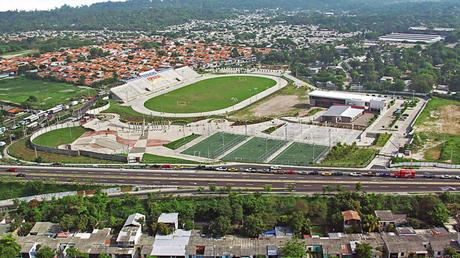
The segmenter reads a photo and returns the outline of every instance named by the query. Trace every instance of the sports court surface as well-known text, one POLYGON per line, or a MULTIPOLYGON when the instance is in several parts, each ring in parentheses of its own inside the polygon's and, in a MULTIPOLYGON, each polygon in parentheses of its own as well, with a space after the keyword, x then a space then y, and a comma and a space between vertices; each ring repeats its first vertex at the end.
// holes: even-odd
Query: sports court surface
POLYGON ((227 151, 245 140, 249 136, 226 133, 219 132, 214 134, 202 141, 196 144, 182 152, 184 154, 194 156, 198 156, 213 159, 223 154, 227 151))
POLYGON ((287 148, 279 155, 269 162, 273 164, 289 165, 302 166, 306 166, 310 165, 317 159, 324 154, 327 149, 326 146, 306 144, 307 143, 301 143, 295 142, 287 148))
POLYGON ((255 137, 250 140, 241 146, 224 157, 223 158, 224 161, 247 162, 262 163, 273 154, 287 143, 287 141, 275 139, 270 139, 258 137, 255 137))

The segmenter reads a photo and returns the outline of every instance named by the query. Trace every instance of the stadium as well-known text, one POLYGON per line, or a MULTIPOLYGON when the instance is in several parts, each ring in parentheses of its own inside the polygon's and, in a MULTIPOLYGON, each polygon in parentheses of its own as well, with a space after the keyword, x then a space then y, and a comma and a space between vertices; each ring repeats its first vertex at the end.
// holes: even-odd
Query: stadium
POLYGON ((263 98, 272 94, 288 85, 287 81, 278 76, 265 74, 212 74, 200 75, 188 66, 176 69, 169 69, 161 71, 152 70, 143 73, 138 77, 128 81, 123 85, 111 89, 112 98, 121 102, 126 106, 130 106, 134 111, 148 116, 163 117, 203 117, 215 115, 224 115, 241 109, 263 98))

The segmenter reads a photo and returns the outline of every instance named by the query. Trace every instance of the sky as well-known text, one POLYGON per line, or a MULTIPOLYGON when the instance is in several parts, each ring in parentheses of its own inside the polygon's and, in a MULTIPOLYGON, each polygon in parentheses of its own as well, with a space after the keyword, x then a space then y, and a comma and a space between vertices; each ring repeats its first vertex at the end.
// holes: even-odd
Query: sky
MULTIPOLYGON (((106 2, 109 0, 0 0, 0 11, 14 10, 18 9, 19 10, 46 10, 56 8, 54 7, 59 7, 65 4, 72 6, 88 5, 99 2, 106 2)), ((123 0, 110 0, 113 2, 118 1, 125 1, 123 0)))

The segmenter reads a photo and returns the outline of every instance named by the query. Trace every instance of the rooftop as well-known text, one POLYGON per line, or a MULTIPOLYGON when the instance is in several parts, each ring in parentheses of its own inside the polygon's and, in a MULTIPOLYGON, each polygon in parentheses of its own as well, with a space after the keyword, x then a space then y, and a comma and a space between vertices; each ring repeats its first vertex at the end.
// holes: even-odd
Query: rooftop
POLYGON ((321 116, 336 117, 343 117, 354 118, 363 113, 363 110, 361 109, 353 108, 350 106, 332 106, 321 116))
POLYGON ((381 101, 385 99, 383 98, 370 96, 352 93, 344 92, 330 91, 326 91, 316 90, 308 94, 311 95, 309 96, 324 98, 329 98, 345 100, 351 100, 349 99, 355 100, 359 100, 367 102, 369 102, 372 100, 377 101, 381 101))
POLYGON ((386 221, 390 222, 403 223, 406 221, 407 217, 407 215, 403 214, 395 214, 390 210, 375 210, 375 212, 374 212, 377 218, 379 218, 380 221, 386 221))
POLYGON ((342 214, 344 221, 353 220, 361 220, 360 216, 359 216, 358 212, 350 210, 346 210, 348 211, 343 211, 342 214))
POLYGON ((158 221, 158 223, 169 223, 173 224, 177 222, 178 222, 178 213, 163 213, 159 216, 158 221))

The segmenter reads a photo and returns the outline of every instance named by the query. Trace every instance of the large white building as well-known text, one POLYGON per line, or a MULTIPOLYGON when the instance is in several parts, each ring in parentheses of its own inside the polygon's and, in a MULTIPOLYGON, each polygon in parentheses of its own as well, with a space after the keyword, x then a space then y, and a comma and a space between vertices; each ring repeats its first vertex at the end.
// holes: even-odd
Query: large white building
POLYGON ((386 104, 385 98, 364 95, 346 92, 330 91, 326 91, 316 90, 310 93, 309 92, 310 104, 313 106, 323 107, 328 108, 335 105, 346 105, 360 107, 371 110, 379 111, 385 108, 386 104))
POLYGON ((425 43, 429 44, 437 42, 442 40, 444 38, 440 35, 420 34, 398 33, 392 33, 379 37, 380 42, 381 41, 388 42, 394 42, 401 43, 405 42, 410 43, 425 43))

